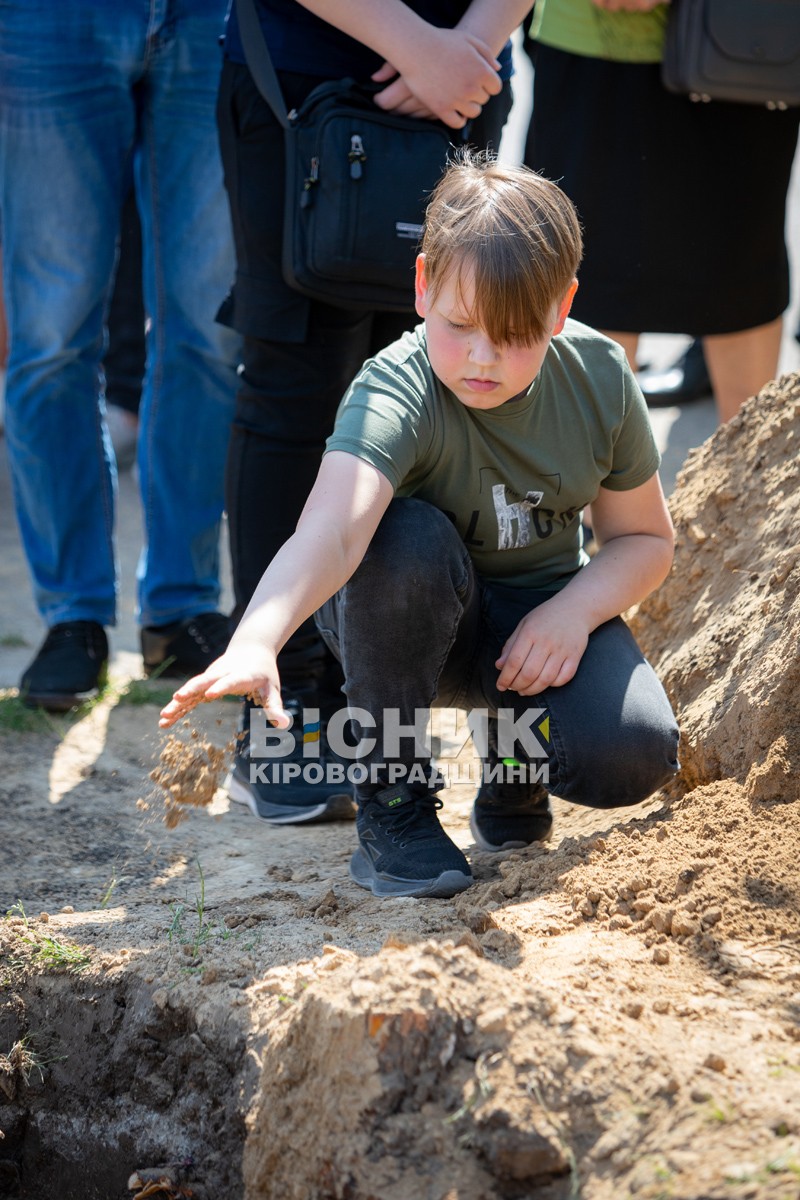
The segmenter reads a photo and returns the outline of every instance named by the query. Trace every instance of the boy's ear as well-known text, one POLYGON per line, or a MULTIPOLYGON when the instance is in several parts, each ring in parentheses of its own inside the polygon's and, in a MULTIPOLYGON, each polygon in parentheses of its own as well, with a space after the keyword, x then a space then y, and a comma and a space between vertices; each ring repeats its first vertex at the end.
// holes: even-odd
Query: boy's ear
POLYGON ((415 308, 417 315, 422 318, 426 317, 427 301, 427 281, 425 275, 425 255, 421 253, 417 255, 415 267, 415 308))
POLYGON ((566 294, 559 307, 557 319, 553 331, 554 336, 561 332, 569 314, 578 285, 578 280, 574 278, 566 294))

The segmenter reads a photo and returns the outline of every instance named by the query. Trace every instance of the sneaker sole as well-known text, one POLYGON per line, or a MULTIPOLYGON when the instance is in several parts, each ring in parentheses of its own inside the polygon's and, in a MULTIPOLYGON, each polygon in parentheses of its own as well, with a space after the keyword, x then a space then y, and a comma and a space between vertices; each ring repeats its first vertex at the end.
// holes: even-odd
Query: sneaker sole
POLYGON ((232 773, 225 784, 230 800, 247 806, 254 815, 269 825, 303 824, 307 823, 346 820, 355 820, 355 804, 352 796, 347 793, 331 795, 323 802, 316 805, 303 807, 275 804, 264 801, 258 801, 249 788, 232 773))
POLYGON ((470 819, 470 829, 476 844, 480 850, 490 853, 496 853, 516 849, 524 849, 531 845, 549 841, 552 836, 552 823, 547 833, 540 837, 527 841, 520 839, 509 840, 499 845, 492 844, 481 834, 478 828, 473 809, 470 819))
POLYGON ((20 700, 25 707, 31 709, 42 709, 49 712, 58 713, 64 713, 96 699, 101 691, 99 686, 85 692, 79 693, 30 693, 20 694, 20 700))
POLYGON ((449 898, 467 889, 474 881, 473 877, 456 870, 445 871, 436 878, 424 880, 415 880, 383 875, 375 871, 374 867, 366 854, 360 848, 352 855, 349 871, 351 879, 358 885, 380 898, 403 897, 426 898, 449 898))
POLYGON ((82 692, 67 692, 63 693, 51 692, 38 693, 20 690, 19 698, 24 707, 31 709, 43 709, 48 712, 59 713, 68 712, 82 705, 95 700, 108 682, 108 665, 106 661, 99 671, 97 685, 82 692))

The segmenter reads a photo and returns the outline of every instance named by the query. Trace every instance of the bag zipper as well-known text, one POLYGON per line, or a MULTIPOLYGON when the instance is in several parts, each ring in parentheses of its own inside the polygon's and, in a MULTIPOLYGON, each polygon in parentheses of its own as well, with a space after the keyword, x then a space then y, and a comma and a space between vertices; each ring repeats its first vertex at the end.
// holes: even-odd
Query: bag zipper
POLYGON ((319 182, 319 158, 315 156, 311 159, 309 176, 304 179, 304 189, 300 199, 300 208, 308 208, 312 202, 312 198, 311 189, 319 182))
POLYGON ((350 140, 350 150, 348 154, 348 159, 350 163, 350 175, 353 180, 357 180, 361 178, 363 173, 363 169, 362 165, 367 159, 361 136, 358 134, 352 134, 350 140))

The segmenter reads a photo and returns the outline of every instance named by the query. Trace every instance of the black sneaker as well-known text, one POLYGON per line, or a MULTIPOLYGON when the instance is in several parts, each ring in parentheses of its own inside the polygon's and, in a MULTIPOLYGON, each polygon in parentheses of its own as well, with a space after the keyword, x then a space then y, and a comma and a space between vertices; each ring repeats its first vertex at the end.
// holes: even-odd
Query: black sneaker
POLYGON ((510 777, 507 781, 496 777, 499 761, 496 739, 498 726, 495 720, 489 720, 488 756, 484 763, 491 781, 482 781, 473 805, 470 826, 474 838, 481 851, 494 852, 523 848, 534 842, 548 840, 552 833, 553 817, 548 794, 541 783, 516 782, 513 778, 515 772, 528 769, 529 764, 504 759, 504 765, 510 777))
POLYGON ((552 834, 553 816, 548 794, 540 785, 492 782, 482 784, 474 803, 470 823, 470 827, 476 843, 482 851, 496 852, 523 848, 533 843, 547 841, 552 834))
POLYGON ((34 708, 39 707, 52 712, 65 712, 97 696, 100 688, 105 681, 108 656, 108 643, 104 627, 96 621, 77 620, 57 624, 50 629, 36 656, 23 675, 20 684, 20 698, 27 707, 34 708))
POLYGON ((284 702, 285 709, 292 715, 294 722, 289 732, 294 738, 294 747, 289 754, 279 757, 251 757, 249 733, 251 706, 245 701, 236 747, 233 768, 226 782, 230 800, 248 805, 254 815, 271 825, 300 824, 355 819, 355 805, 352 785, 346 781, 330 781, 330 775, 344 774, 347 764, 335 757, 326 743, 324 722, 303 726, 302 706, 298 700, 290 699, 284 702), (308 758, 303 755, 304 743, 311 740, 319 740, 319 757, 308 758), (284 773, 291 764, 300 768, 300 773, 289 781, 284 781, 284 773))
POLYGON ((351 858, 350 874, 353 881, 380 897, 450 897, 468 888, 474 880, 466 858, 441 827, 437 814, 443 803, 429 793, 415 794, 404 784, 384 788, 359 806, 356 822, 360 845, 351 858))
POLYGON ((144 627, 141 631, 141 643, 145 675, 149 676, 158 670, 160 676, 167 678, 183 678, 201 673, 226 650, 231 634, 229 617, 219 612, 206 612, 168 625, 144 627))

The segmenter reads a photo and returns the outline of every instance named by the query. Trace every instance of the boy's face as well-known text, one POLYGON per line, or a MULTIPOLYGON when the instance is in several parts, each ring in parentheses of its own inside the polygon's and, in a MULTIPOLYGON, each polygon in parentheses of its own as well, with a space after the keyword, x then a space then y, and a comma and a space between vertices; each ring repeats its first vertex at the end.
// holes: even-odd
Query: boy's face
POLYGON ((553 307, 551 332, 540 341, 525 346, 512 341, 496 346, 474 320, 472 314, 475 310, 474 282, 469 272, 462 272, 459 288, 455 272, 444 278, 434 298, 429 294, 424 267, 424 255, 418 255, 416 270, 416 312, 425 320, 428 354, 434 372, 440 380, 466 407, 483 410, 493 409, 526 391, 539 372, 552 336, 563 328, 577 285, 575 281, 561 305, 553 307))

